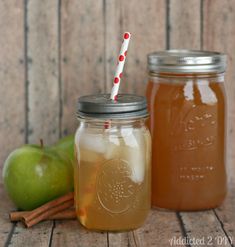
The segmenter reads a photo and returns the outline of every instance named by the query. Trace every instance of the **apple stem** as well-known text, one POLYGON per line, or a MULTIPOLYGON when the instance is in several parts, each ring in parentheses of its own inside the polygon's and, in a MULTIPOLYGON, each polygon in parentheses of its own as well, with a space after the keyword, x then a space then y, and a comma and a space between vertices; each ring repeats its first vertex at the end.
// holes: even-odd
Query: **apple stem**
POLYGON ((44 146, 43 139, 40 139, 40 147, 43 148, 44 146))

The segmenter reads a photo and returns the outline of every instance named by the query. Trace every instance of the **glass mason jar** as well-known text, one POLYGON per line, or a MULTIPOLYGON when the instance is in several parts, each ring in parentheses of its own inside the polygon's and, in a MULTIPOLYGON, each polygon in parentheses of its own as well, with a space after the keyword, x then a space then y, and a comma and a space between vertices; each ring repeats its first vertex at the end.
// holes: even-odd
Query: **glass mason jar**
POLYGON ((78 103, 78 114, 79 126, 75 135, 75 150, 77 161, 77 165, 75 165, 75 203, 77 215, 82 225, 89 229, 118 231, 134 229, 142 225, 149 211, 151 202, 150 160, 151 154, 151 139, 149 131, 145 123, 148 116, 146 98, 141 96, 123 94, 119 96, 116 102, 109 99, 110 94, 103 94, 80 97, 78 103))
POLYGON ((226 115, 226 107, 224 85, 224 73, 226 65, 226 55, 215 52, 180 50, 171 50, 167 51, 153 53, 148 55, 149 80, 147 90, 147 99, 149 104, 150 116, 149 126, 153 141, 152 172, 152 205, 158 207, 176 210, 198 210, 214 208, 221 204, 226 194, 225 145, 226 127, 225 123, 226 115))

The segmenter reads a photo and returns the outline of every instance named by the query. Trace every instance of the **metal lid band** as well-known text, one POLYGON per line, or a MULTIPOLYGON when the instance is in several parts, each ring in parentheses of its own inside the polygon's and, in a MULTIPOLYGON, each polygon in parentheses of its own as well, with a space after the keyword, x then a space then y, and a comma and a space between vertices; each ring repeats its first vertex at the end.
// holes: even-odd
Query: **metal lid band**
POLYGON ((133 118, 144 117, 148 116, 147 105, 146 97, 129 94, 118 94, 118 101, 114 101, 110 99, 110 94, 98 94, 96 95, 91 95, 83 96, 78 99, 78 104, 77 115, 83 117, 105 118, 109 119, 110 118, 120 119, 127 118, 133 118))
POLYGON ((164 51, 156 52, 148 54, 148 68, 150 72, 158 72, 187 73, 197 73, 224 72, 226 68, 226 55, 218 52, 205 51, 185 50, 168 50, 164 51))

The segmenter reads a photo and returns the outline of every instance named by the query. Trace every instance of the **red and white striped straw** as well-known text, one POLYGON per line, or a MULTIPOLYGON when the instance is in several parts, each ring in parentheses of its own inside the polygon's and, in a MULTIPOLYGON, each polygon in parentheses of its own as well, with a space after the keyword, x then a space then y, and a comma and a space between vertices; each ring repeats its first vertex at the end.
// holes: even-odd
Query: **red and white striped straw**
POLYGON ((120 51, 119 55, 118 62, 115 73, 114 77, 113 86, 111 91, 111 95, 110 97, 111 99, 116 101, 117 99, 118 92, 122 75, 123 70, 127 54, 127 51, 131 35, 129 32, 125 32, 123 36, 123 42, 120 51))

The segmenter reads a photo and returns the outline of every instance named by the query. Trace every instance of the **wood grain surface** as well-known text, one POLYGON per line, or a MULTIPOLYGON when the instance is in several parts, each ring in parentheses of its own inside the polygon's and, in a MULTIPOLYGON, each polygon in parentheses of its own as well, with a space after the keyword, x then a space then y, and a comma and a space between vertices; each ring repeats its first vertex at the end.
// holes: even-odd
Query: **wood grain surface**
POLYGON ((38 224, 37 226, 33 226, 33 227, 26 230, 22 223, 16 223, 16 225, 12 234, 11 239, 8 244, 7 246, 12 247, 25 247, 36 246, 40 247, 49 246, 50 244, 50 240, 52 232, 53 226, 53 221, 46 221, 48 222, 43 222, 38 224))
POLYGON ((169 48, 174 49, 189 49, 200 50, 201 44, 201 1, 187 0, 188 1, 171 0, 169 6, 169 48))
POLYGON ((161 247, 170 246, 170 240, 174 238, 178 238, 182 236, 181 229, 179 222, 175 213, 173 212, 168 212, 163 210, 159 211, 159 210, 152 209, 148 216, 144 226, 136 230, 125 233, 108 233, 109 247, 117 247, 121 246, 123 247, 134 246, 132 247, 141 246, 149 247, 153 246, 157 246, 158 243, 161 243, 161 247))
POLYGON ((105 80, 104 61, 105 57, 104 48, 104 8, 102 0, 93 1, 91 0, 81 0, 79 1, 62 1, 61 4, 61 72, 62 94, 62 134, 65 135, 69 133, 73 133, 78 125, 75 114, 76 110, 76 105, 78 97, 85 94, 91 94, 100 92, 104 92, 105 84, 105 80))
POLYGON ((5 192, 2 184, 0 184, 0 196, 1 200, 0 213, 0 246, 3 246, 6 242, 6 245, 10 242, 12 238, 12 234, 14 230, 15 226, 15 225, 10 222, 8 215, 9 211, 15 210, 13 209, 15 208, 14 206, 9 199, 5 192))
POLYGON ((107 239, 107 233, 101 233, 89 231, 84 228, 77 221, 71 220, 73 221, 61 222, 58 221, 53 233, 52 244, 51 246, 56 247, 78 246, 79 247, 95 247, 99 246, 106 247, 108 246, 107 239))
POLYGON ((234 211, 235 207, 235 183, 233 182, 229 183, 228 194, 222 206, 214 210, 214 212, 216 216, 220 222, 227 236, 234 246, 235 236, 235 215, 234 211))
POLYGON ((217 247, 222 245, 223 246, 231 246, 229 239, 228 239, 226 234, 218 219, 212 210, 207 211, 190 213, 180 213, 180 216, 184 225, 186 236, 187 234, 188 238, 193 240, 193 238, 198 240, 198 243, 195 242, 190 245, 194 246, 198 246, 197 245, 201 246, 205 245, 206 246, 210 246, 217 247), (205 229, 205 221, 206 223, 206 232, 205 229))
MULTIPOLYGON (((10 151, 24 143, 26 134, 25 123, 25 101, 26 103, 25 94, 25 81, 24 46, 24 9, 23 0, 18 1, 16 0, 4 1, 0 1, 0 76, 0 152, 0 168, 2 167, 3 163, 10 151)), ((0 183, 2 179, 2 176, 0 176, 0 183)))
MULTIPOLYGON (((132 234, 130 232, 130 240, 131 246, 144 246, 148 247, 157 246, 160 242, 162 247, 166 247, 171 245, 170 242, 173 238, 177 238, 182 237, 182 231, 179 220, 177 218, 175 213, 174 212, 166 211, 162 210, 152 209, 146 222, 144 226, 134 231, 132 234)), ((180 245, 183 246, 185 245, 180 245)))
POLYGON ((28 94, 27 98, 28 110, 28 143, 38 143, 40 138, 43 138, 45 144, 50 144, 58 140, 59 134, 59 114, 60 104, 58 76, 58 25, 58 0, 53 0, 49 1, 45 0, 39 1, 35 0, 26 1, 26 23, 27 27, 26 38, 27 45, 26 49, 27 55, 27 68, 28 94))

